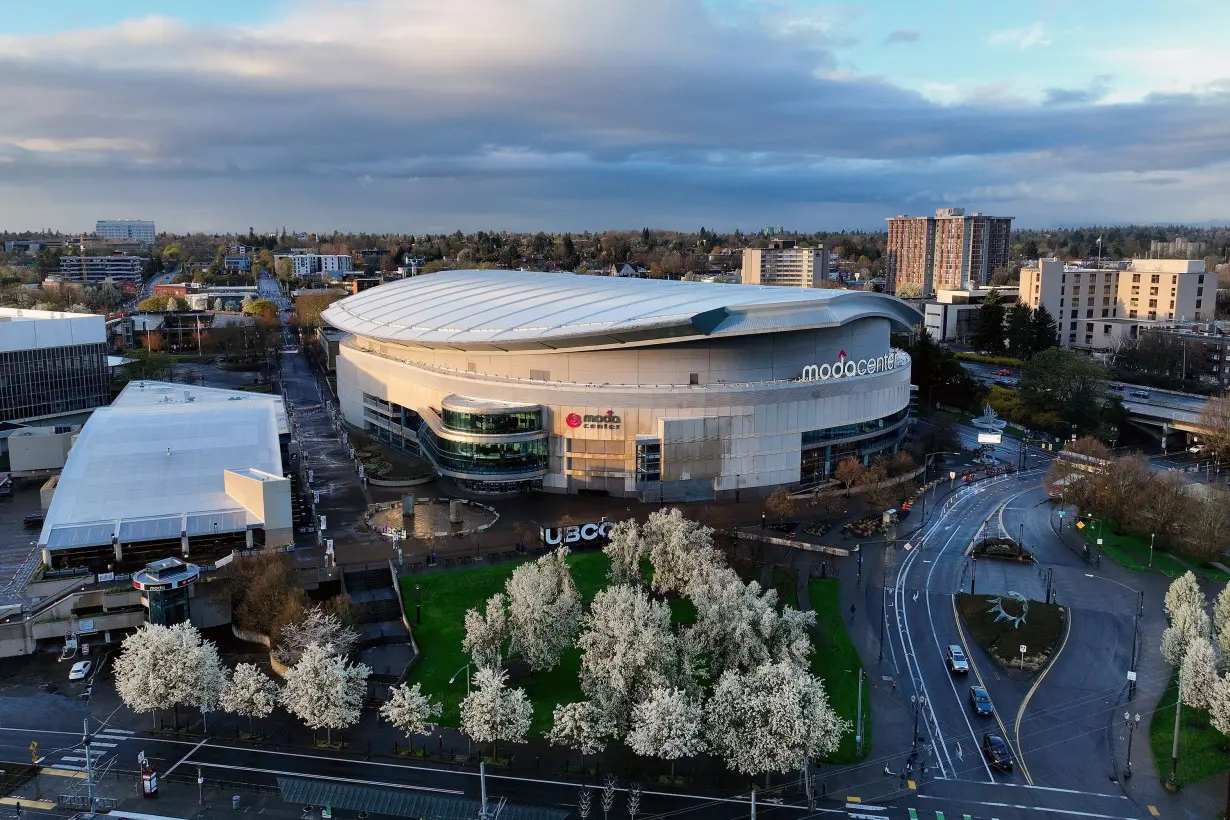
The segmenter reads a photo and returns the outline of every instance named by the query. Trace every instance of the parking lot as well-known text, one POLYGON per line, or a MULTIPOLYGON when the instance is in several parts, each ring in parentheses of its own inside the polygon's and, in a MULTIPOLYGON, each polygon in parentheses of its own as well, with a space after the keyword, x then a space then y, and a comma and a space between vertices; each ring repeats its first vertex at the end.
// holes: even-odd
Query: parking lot
POLYGON ((41 528, 24 528, 22 521, 28 514, 40 512, 38 483, 17 487, 12 497, 0 497, 0 605, 15 601, 16 579, 21 567, 31 560, 41 528))

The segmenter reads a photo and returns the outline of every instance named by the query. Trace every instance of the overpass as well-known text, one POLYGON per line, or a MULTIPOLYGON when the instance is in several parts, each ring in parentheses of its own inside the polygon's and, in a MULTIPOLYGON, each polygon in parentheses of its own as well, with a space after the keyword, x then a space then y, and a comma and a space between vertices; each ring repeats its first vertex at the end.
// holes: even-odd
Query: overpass
POLYGON ((1128 415, 1128 422, 1160 439, 1163 448, 1179 446, 1171 437, 1176 433, 1186 434, 1182 441, 1184 447, 1193 434, 1199 435, 1203 430, 1199 423, 1199 417, 1208 399, 1202 396, 1125 385, 1125 390, 1120 395, 1128 415), (1131 396, 1131 390, 1143 390, 1149 394, 1147 398, 1131 396))

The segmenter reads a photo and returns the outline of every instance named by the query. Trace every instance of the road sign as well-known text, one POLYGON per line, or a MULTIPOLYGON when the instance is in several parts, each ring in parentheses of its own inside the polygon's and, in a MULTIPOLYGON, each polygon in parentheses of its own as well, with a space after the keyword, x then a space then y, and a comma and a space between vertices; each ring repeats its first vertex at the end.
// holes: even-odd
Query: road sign
POLYGON ((1076 525, 1078 529, 1084 529, 1086 525, 1085 525, 1083 521, 1078 521, 1076 525))
POLYGON ((1065 513, 1065 511, 1061 510, 1059 512, 1058 510, 1058 515, 1060 518, 1064 517, 1065 513))
POLYGON ((1135 682, 1137 679, 1137 672, 1130 670, 1127 673, 1127 680, 1130 682, 1135 682))
POLYGON ((1025 654, 1027 650, 1027 646, 1025 645, 1019 645, 1019 650, 1021 654, 1025 654))

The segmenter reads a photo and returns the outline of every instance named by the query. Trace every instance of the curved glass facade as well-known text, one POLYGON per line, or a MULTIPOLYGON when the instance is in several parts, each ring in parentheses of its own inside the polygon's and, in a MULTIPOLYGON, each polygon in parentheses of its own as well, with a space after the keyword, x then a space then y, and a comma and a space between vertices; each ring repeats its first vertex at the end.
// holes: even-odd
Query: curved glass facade
POLYGON ((542 410, 523 410, 512 412, 498 412, 484 413, 469 411, 460 411, 442 407, 440 415, 442 424, 448 430, 462 433, 486 435, 495 435, 537 432, 542 430, 542 410))
POLYGON ((440 469, 463 473, 492 475, 525 473, 547 469, 549 446, 546 438, 517 442, 481 442, 455 441, 440 437, 425 424, 421 424, 418 432, 419 442, 423 450, 440 469))
POLYGON ((804 432, 801 438, 800 469, 800 480, 804 483, 822 480, 832 475, 839 461, 853 457, 866 464, 872 456, 896 453, 908 430, 906 422, 909 412, 906 408, 891 415, 869 421, 804 432))

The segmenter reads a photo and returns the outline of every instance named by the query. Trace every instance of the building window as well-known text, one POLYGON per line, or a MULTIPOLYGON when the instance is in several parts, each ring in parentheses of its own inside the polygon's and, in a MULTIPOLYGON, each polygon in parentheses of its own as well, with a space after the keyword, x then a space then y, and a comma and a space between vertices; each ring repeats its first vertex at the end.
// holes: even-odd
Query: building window
POLYGON ((1108 324, 1103 326, 1103 334, 1108 336, 1111 332, 1112 326, 1108 324))
POLYGON ((1108 297, 1104 297, 1102 303, 1103 305, 1108 307, 1110 304, 1110 298, 1108 297))
POLYGON ((1201 287, 1197 289, 1197 297, 1202 297, 1203 293, 1203 288, 1201 287))
POLYGON ((1061 292, 1060 290, 1061 296, 1064 295, 1065 295, 1066 289, 1066 288, 1061 286, 1061 292))
POLYGON ((1139 283, 1141 280, 1141 275, 1139 274, 1133 274, 1131 282, 1135 283, 1139 283))
POLYGON ((1133 319, 1138 318, 1138 314, 1137 310, 1130 310, 1129 313, 1128 318, 1129 318, 1133 319))
POLYGON ((1087 323, 1085 329, 1086 333, 1093 333, 1094 329, 1094 325, 1091 323, 1087 323))
POLYGON ((1158 294, 1158 290, 1160 290, 1156 287, 1151 287, 1149 295, 1152 296, 1157 296, 1158 294))
POLYGON ((1204 276, 1203 274, 1198 276, 1198 283, 1199 285, 1203 285, 1204 283, 1204 276))
POLYGON ((1202 306, 1202 300, 1198 299, 1197 299, 1195 303, 1195 308, 1199 310, 1202 306))
POLYGON ((1169 304, 1169 308, 1172 312, 1173 311, 1175 307, 1175 301, 1171 300, 1169 304))
POLYGON ((1094 310, 1089 308, 1086 312, 1086 318, 1093 318, 1094 316, 1094 310))
POLYGON ((1109 314, 1109 310, 1104 308, 1101 312, 1101 317, 1103 318, 1107 318, 1109 314))
MULTIPOLYGON (((1074 295, 1079 295, 1081 291, 1081 287, 1079 285, 1075 285, 1073 291, 1074 295)), ((1073 281, 1079 281, 1079 277, 1077 279, 1073 281)))
POLYGON ((550 381, 550 376, 549 371, 545 370, 539 370, 531 369, 529 372, 529 377, 531 380, 542 381, 550 381))
POLYGON ((1070 327, 1070 331, 1075 331, 1077 328, 1077 322, 1071 322, 1070 327))
POLYGON ((1074 318, 1072 319, 1078 318, 1079 311, 1077 310, 1072 310, 1070 314, 1070 318, 1074 318))
POLYGON ((661 443, 656 441, 638 441, 636 445, 636 464, 637 480, 641 482, 661 480, 661 443))
POLYGON ((689 373, 689 385, 699 385, 699 373, 689 373))
POLYGON ((1160 284, 1160 275, 1155 274, 1151 276, 1151 284, 1160 284))
POLYGON ((493 412, 487 413, 458 411, 446 407, 441 410, 441 422, 446 429, 457 432, 484 435, 495 435, 542 431, 541 411, 533 410, 514 412, 493 412))
POLYGON ((1151 320, 1156 320, 1157 316, 1156 312, 1151 310, 1148 314, 1148 319, 1151 320))
POLYGON ((1157 300, 1155 299, 1150 299, 1148 305, 1151 308, 1156 308, 1157 306, 1157 300))

